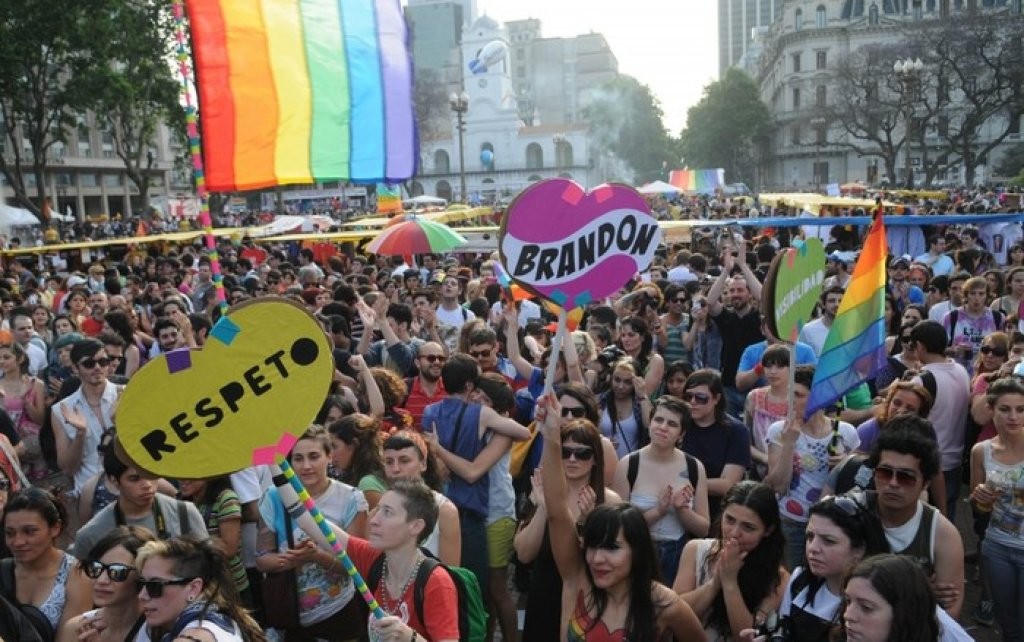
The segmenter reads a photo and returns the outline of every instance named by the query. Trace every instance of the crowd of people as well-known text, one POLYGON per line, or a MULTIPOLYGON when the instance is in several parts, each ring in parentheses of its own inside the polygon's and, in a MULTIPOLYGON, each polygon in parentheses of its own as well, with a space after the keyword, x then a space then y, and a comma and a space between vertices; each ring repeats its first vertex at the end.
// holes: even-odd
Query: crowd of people
POLYGON ((1008 642, 1024 637, 1024 408, 1024 253, 1019 222, 1005 226, 925 229, 929 251, 888 260, 886 366, 834 407, 803 417, 818 359, 856 263, 848 237, 866 230, 832 228, 826 281, 816 315, 792 347, 772 336, 759 308, 764 275, 783 237, 745 227, 662 247, 653 265, 610 299, 592 303, 556 355, 553 316, 540 300, 514 300, 496 279, 495 255, 376 257, 289 245, 220 245, 225 308, 271 296, 290 298, 316 316, 333 348, 335 378, 318 416, 292 447, 289 460, 386 614, 374 618, 336 556, 313 540, 283 503, 269 469, 257 466, 215 479, 154 479, 117 457, 115 409, 123 389, 145 363, 171 351, 201 348, 223 310, 209 258, 191 245, 157 256, 138 249, 67 274, 41 273, 34 264, 8 260, 0 292, 0 480, 5 548, 0 565, 0 638, 67 641, 468 640, 466 588, 477 584, 487 613, 484 638, 510 640, 967 640, 960 623, 996 625, 1008 642), (954 520, 966 487, 980 550, 967 552, 954 520), (966 557, 978 559, 982 597, 972 613, 963 607, 966 557))

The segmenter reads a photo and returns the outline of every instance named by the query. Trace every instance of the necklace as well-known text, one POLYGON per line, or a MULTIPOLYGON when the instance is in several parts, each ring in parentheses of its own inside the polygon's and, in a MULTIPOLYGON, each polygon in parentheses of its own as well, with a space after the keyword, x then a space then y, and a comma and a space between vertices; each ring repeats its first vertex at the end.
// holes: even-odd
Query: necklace
POLYGON ((409 575, 401 589, 396 596, 392 597, 388 589, 388 559, 386 553, 383 562, 381 580, 381 606, 389 615, 397 615, 402 599, 415 579, 422 564, 425 558, 421 553, 417 552, 417 558, 416 562, 413 566, 409 575))

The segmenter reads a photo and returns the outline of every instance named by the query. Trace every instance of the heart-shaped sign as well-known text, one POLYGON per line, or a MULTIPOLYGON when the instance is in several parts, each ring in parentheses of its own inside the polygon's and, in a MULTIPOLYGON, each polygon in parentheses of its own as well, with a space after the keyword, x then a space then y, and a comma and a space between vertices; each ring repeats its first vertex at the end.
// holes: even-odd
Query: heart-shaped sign
POLYGON ((309 426, 324 401, 335 369, 331 348, 319 323, 302 307, 282 299, 242 304, 217 322, 202 350, 175 350, 149 362, 135 374, 122 395, 116 415, 119 451, 138 468, 156 475, 177 478, 197 479, 232 473, 253 464, 255 459, 269 464, 277 450, 285 450, 309 426))
POLYGON ((812 237, 804 241, 795 241, 795 247, 788 248, 776 255, 765 280, 762 313, 774 335, 784 341, 795 343, 802 327, 809 321, 821 294, 825 273, 826 255, 820 239, 812 237))
POLYGON ((499 251, 504 265, 512 279, 531 292, 566 309, 571 309, 611 295, 636 274, 647 269, 663 236, 643 197, 630 186, 619 184, 602 184, 588 193, 575 181, 559 178, 541 181, 532 185, 515 198, 504 217, 499 235, 499 251))

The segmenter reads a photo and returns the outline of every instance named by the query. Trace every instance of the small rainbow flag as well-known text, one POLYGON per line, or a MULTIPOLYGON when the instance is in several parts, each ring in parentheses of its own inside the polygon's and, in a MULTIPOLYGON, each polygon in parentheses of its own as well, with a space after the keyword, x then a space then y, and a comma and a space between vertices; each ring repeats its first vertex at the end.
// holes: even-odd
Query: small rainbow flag
POLYGON ((674 186, 686 192, 702 193, 706 194, 711 193, 725 185, 723 168, 707 169, 694 170, 684 169, 671 171, 669 183, 674 186))
POLYGON ((886 271, 888 248, 880 204, 865 243, 823 347, 816 369, 810 394, 804 414, 806 419, 818 410, 830 407, 847 392, 876 374, 885 364, 887 359, 885 346, 886 328, 884 323, 886 271))
POLYGON ((390 185, 381 183, 377 185, 376 189, 377 205, 377 213, 381 214, 390 215, 401 213, 403 209, 400 193, 400 185, 390 185))
POLYGON ((286 184, 304 184, 325 180, 348 180, 361 183, 400 182, 413 176, 418 155, 407 27, 397 0, 187 0, 198 89, 207 187, 212 191, 246 190, 286 184))

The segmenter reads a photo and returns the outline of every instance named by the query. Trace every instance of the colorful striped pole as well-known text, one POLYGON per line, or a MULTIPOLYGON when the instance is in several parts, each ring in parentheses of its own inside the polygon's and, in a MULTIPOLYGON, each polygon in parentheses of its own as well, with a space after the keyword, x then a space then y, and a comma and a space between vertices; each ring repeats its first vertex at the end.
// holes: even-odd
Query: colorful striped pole
POLYGON ((175 24, 176 56, 186 111, 186 122, 189 147, 194 173, 197 193, 201 203, 199 221, 204 231, 207 254, 211 262, 216 298, 223 312, 228 309, 223 284, 223 279, 209 207, 209 196, 206 186, 200 136, 197 122, 197 112, 188 87, 195 81, 192 76, 189 57, 186 45, 187 30, 183 0, 173 0, 172 6, 175 24))
MULTIPOLYGON (((333 530, 284 456, 278 453, 275 458, 273 470, 275 477, 280 473, 288 482, 288 486, 277 486, 286 510, 299 504, 308 512, 347 573, 352 579, 355 586, 376 618, 380 619, 386 616, 366 583, 339 542, 333 530), (288 491, 295 493, 293 498, 288 491)), ((299 521, 297 515, 293 515, 293 520, 299 521)))

